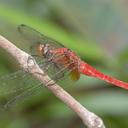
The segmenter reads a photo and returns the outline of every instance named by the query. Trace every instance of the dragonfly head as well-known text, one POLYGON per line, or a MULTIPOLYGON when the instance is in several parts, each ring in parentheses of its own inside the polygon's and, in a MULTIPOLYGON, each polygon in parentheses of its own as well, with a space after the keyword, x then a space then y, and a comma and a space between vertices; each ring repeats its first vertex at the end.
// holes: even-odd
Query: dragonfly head
POLYGON ((50 45, 48 44, 39 44, 37 48, 38 55, 41 56, 47 56, 45 55, 49 52, 50 48, 50 45))

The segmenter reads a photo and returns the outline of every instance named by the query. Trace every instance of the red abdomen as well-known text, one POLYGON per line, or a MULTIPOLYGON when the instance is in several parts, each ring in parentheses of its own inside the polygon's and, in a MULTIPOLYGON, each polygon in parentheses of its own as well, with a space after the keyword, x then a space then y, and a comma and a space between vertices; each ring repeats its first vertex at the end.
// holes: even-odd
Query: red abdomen
POLYGON ((105 81, 116 86, 123 87, 121 88, 128 89, 128 83, 121 81, 113 77, 111 77, 107 75, 102 73, 91 66, 86 63, 81 61, 79 68, 79 72, 86 75, 100 79, 105 81))

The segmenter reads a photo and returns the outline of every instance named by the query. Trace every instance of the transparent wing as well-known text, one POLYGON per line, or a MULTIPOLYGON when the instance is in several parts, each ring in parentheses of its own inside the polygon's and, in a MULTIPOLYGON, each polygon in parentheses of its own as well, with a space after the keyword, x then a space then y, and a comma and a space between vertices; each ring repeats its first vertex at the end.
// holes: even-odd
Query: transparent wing
POLYGON ((18 71, 9 75, 4 76, 0 78, 0 108, 1 110, 8 107, 13 103, 19 103, 15 101, 17 101, 21 102, 21 98, 23 100, 28 97, 29 94, 29 97, 31 93, 31 96, 34 89, 36 93, 36 89, 40 90, 38 85, 41 83, 39 82, 32 77, 32 76, 25 72, 21 70, 18 71))
POLYGON ((0 78, 0 96, 2 95, 6 95, 12 93, 19 92, 17 91, 21 90, 19 91, 24 90, 33 86, 32 80, 34 79, 28 74, 28 73, 21 70, 18 71, 14 72, 16 73, 12 73, 8 75, 1 77, 0 78))
MULTIPOLYGON (((1 77, 0 78, 0 110, 5 110, 3 109, 9 108, 16 105, 17 104, 19 104, 26 99, 27 99, 31 96, 37 94, 39 94, 39 92, 42 92, 42 89, 40 89, 42 83, 33 78, 30 74, 21 70, 14 72, 8 75, 1 77)), ((48 74, 50 73, 51 78, 54 80, 56 80, 56 78, 59 74, 59 76, 63 74, 62 72, 57 72, 59 71, 54 68, 53 69, 53 65, 54 64, 50 63, 51 64, 46 63, 42 59, 39 66, 44 70, 46 69, 46 65, 48 66, 49 64, 50 68, 49 67, 47 72, 46 70, 46 74, 48 74)))
POLYGON ((49 45, 54 48, 58 48, 65 47, 63 45, 55 40, 52 39, 46 36, 45 36, 39 32, 32 28, 26 25, 22 24, 23 25, 19 25, 18 28, 19 33, 28 41, 32 44, 33 45, 31 45, 33 49, 40 44, 51 44, 49 45))
MULTIPOLYGON (((0 78, 0 110, 4 110, 11 107, 17 105, 15 104, 19 104, 23 101, 31 96, 36 95, 34 94, 39 94, 43 90, 39 88, 42 86, 39 86, 43 84, 41 83, 32 77, 32 76, 25 72, 21 70, 20 70, 16 72, 6 76, 0 78)), ((74 72, 74 69, 73 68, 69 70, 68 66, 71 64, 69 64, 64 67, 60 69, 57 67, 52 63, 48 64, 46 63, 47 66, 44 66, 44 61, 43 63, 39 62, 42 63, 38 66, 44 70, 46 70, 47 67, 46 75, 47 73, 51 78, 53 80, 56 82, 57 82, 62 85, 66 83, 68 84, 72 84, 74 83, 74 79, 71 79, 73 78, 69 76, 74 72)))
MULTIPOLYGON (((37 88, 38 92, 40 91, 39 86, 40 88, 41 83, 34 79, 32 76, 25 72, 21 70, 15 73, 5 77, 0 78, 0 106, 8 107, 9 105, 15 103, 20 100, 25 98, 29 95, 30 96, 34 91, 35 93, 37 88)), ((62 67, 59 67, 53 63, 49 63, 42 57, 37 57, 36 60, 38 60, 38 63, 40 67, 41 68, 54 80, 58 82, 68 82, 71 77, 69 77, 70 73, 73 77, 75 79, 79 78, 79 76, 78 72, 74 71, 76 70, 72 68, 71 69, 69 68, 70 64, 62 67), (75 77, 73 76, 77 76, 78 77, 75 77)), ((41 43, 46 44, 46 43, 50 44, 53 48, 56 48, 65 47, 58 42, 43 35, 38 32, 32 28, 25 25, 20 25, 18 28, 19 32, 31 43, 32 43, 32 47, 35 48, 34 46, 35 46, 41 43)), ((58 56, 57 54, 56 59, 58 56)), ((63 56, 59 56, 62 57, 63 59, 63 56)))

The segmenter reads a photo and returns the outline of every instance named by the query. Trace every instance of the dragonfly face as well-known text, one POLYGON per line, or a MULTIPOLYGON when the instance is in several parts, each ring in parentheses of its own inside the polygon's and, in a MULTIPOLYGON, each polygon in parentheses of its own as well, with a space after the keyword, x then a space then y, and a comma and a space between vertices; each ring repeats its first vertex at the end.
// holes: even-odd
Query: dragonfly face
POLYGON ((47 56, 50 52, 51 49, 49 44, 40 44, 36 47, 38 48, 36 49, 39 56, 45 56, 43 57, 47 58, 47 56))

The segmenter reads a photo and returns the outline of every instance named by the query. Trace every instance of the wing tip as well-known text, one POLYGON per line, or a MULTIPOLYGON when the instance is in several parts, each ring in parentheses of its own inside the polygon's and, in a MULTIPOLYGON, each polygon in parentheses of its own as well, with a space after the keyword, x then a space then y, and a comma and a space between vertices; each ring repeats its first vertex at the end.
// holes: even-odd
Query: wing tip
POLYGON ((22 26, 23 27, 27 27, 26 26, 25 24, 20 24, 20 26, 19 24, 17 28, 20 33, 21 31, 22 26))

